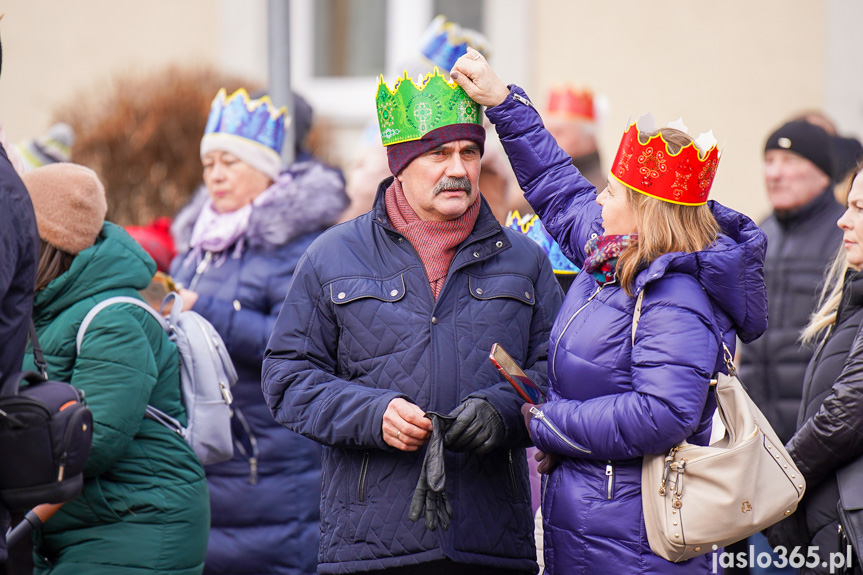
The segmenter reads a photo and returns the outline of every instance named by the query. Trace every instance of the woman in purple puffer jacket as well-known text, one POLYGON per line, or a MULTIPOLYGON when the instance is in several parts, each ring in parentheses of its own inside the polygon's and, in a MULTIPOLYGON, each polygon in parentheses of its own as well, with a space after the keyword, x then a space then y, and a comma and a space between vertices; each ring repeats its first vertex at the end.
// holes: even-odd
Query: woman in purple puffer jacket
POLYGON ((545 457, 540 467, 546 474, 542 506, 546 572, 551 574, 640 573, 711 573, 708 554, 675 565, 653 554, 647 541, 641 501, 641 466, 643 455, 663 453, 682 440, 704 445, 708 441, 715 402, 708 380, 724 367, 722 343, 733 352, 737 337, 746 343, 758 337, 767 326, 767 306, 763 272, 766 237, 749 218, 707 199, 719 159, 712 135, 691 139, 681 123, 654 131, 651 118, 643 118, 626 130, 604 190, 598 192, 577 170, 544 127, 538 114, 520 87, 504 85, 479 54, 471 50, 455 64, 452 76, 476 102, 488 106, 487 116, 494 123, 525 196, 568 259, 583 269, 570 288, 550 335, 549 394, 547 403, 524 411, 531 436, 545 457), (644 291, 640 322, 633 339, 632 318, 637 295, 644 291))

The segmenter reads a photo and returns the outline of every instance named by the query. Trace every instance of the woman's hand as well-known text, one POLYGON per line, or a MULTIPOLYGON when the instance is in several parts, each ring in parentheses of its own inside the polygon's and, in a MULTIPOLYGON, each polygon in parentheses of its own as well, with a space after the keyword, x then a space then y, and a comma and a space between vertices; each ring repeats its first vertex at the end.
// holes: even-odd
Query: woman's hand
POLYGON ((198 298, 199 293, 183 288, 179 288, 178 292, 181 296, 183 300, 183 306, 181 311, 187 311, 192 309, 198 298))
POLYGON ((451 78, 461 86, 472 100, 481 105, 492 107, 503 102, 509 93, 509 89, 499 78, 483 56, 477 51, 472 48, 468 48, 467 53, 458 59, 450 72, 451 78))

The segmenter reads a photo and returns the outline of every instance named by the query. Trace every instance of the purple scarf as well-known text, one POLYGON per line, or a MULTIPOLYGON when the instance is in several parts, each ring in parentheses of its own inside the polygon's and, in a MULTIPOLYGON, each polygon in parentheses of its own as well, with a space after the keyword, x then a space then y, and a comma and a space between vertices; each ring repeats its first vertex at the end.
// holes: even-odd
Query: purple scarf
POLYGON ((637 241, 637 233, 628 235, 603 235, 592 238, 586 243, 585 248, 586 257, 583 269, 592 275, 599 283, 607 283, 614 280, 619 255, 627 248, 637 241))

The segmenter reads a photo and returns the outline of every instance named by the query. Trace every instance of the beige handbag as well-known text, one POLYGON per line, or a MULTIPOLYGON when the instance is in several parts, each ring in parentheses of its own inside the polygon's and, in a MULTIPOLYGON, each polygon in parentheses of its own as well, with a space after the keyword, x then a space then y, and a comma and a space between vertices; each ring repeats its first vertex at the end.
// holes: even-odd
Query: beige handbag
MULTIPOLYGON (((795 511, 805 489, 803 477, 764 416, 747 394, 737 376, 730 350, 723 344, 729 375, 717 374, 715 385, 718 415, 727 432, 707 447, 682 442, 674 446, 667 455, 644 455, 642 471, 642 502, 648 540, 651 550, 659 556, 673 562, 680 562, 741 540, 781 520, 795 511)), ((641 309, 643 290, 638 297, 633 318, 633 343, 641 309)))

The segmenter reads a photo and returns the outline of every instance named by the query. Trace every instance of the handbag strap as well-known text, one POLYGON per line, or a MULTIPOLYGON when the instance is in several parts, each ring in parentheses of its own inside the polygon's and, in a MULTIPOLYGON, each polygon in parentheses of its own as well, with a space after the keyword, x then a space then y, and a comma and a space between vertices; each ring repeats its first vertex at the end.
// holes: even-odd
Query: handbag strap
POLYGON ((33 350, 34 358, 34 362, 40 373, 46 380, 48 379, 47 372, 47 364, 43 352, 39 343, 35 326, 33 319, 31 316, 29 327, 29 334, 33 350))
MULTIPOLYGON (((631 340, 633 347, 635 343, 636 330, 640 319, 643 300, 645 289, 642 289, 637 296, 633 312, 631 335, 631 340)), ((724 361, 728 370, 729 375, 736 376, 737 371, 733 362, 733 356, 731 353, 724 340, 720 336, 719 340, 721 341, 724 354, 724 361)), ((716 378, 711 379, 711 386, 716 384, 716 378)))

